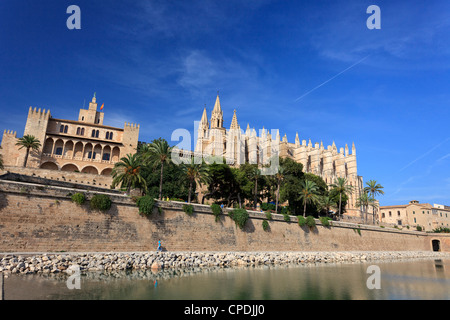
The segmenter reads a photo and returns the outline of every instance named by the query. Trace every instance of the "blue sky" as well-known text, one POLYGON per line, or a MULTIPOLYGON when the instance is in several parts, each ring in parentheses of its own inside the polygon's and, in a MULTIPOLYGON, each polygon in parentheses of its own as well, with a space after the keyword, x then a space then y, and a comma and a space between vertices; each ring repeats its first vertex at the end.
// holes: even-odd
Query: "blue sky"
POLYGON ((338 148, 355 143, 357 149, 358 173, 366 180, 375 179, 385 187, 386 194, 379 198, 382 205, 404 204, 411 200, 450 205, 450 73, 450 1, 264 1, 207 1, 27 0, 1 0, 0 5, 0 129, 16 130, 22 136, 29 106, 50 109, 54 118, 76 119, 80 108, 91 99, 95 91, 99 103, 105 103, 105 124, 120 127, 126 122, 140 123, 140 140, 147 141, 160 137, 170 140, 173 129, 184 128, 193 131, 194 121, 199 120, 205 104, 210 115, 218 90, 224 112, 224 126, 229 127, 235 108, 241 127, 278 129, 293 142, 297 131, 300 138, 330 145, 335 141, 338 148), (81 30, 68 30, 66 8, 73 3, 81 8, 81 30), (366 8, 373 3, 381 8, 381 30, 368 30, 366 8))

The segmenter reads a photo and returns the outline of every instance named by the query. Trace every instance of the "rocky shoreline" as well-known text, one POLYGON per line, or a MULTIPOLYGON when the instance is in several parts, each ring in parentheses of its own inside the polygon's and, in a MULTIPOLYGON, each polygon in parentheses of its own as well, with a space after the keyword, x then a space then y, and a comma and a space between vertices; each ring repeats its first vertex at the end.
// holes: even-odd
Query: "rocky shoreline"
POLYGON ((421 258, 450 259, 450 253, 423 251, 360 251, 356 252, 149 252, 115 253, 110 252, 100 253, 73 253, 25 254, 4 254, 0 261, 0 272, 6 275, 13 274, 58 273, 72 273, 79 270, 80 272, 134 270, 143 270, 147 269, 156 270, 167 269, 221 267, 274 265, 320 263, 345 263, 395 260, 421 258))

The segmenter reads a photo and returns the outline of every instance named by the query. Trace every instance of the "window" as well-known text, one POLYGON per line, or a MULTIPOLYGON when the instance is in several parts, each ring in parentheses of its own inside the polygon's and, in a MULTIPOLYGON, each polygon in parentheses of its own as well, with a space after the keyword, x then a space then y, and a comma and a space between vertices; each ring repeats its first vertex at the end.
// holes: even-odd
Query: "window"
POLYGON ((400 211, 396 212, 398 213, 398 216, 400 216, 400 211))
POLYGON ((95 159, 96 157, 96 152, 94 152, 90 151, 89 153, 88 151, 88 159, 95 159))
POLYGON ((110 159, 110 154, 108 153, 104 153, 103 156, 102 160, 109 161, 110 159))
POLYGON ((68 127, 67 124, 64 128, 64 133, 68 133, 68 127))
POLYGON ((79 135, 80 135, 81 129, 79 126, 76 131, 76 134, 79 135))
POLYGON ((415 211, 413 211, 413 214, 415 214, 415 211))
POLYGON ((414 218, 414 223, 416 223, 416 218, 414 218))
POLYGON ((389 213, 389 217, 392 217, 392 214, 390 210, 389 213))
POLYGON ((91 137, 98 138, 99 136, 99 130, 92 130, 91 137))
POLYGON ((402 221, 400 220, 398 220, 398 225, 401 226, 402 225, 402 221))
POLYGON ((109 132, 106 132, 106 137, 104 138, 109 139, 109 132))
POLYGON ((113 138, 113 132, 110 132, 110 134, 109 139, 112 140, 113 138))
POLYGON ((64 127, 62 124, 60 127, 60 133, 63 133, 64 131, 64 127))
POLYGON ((385 218, 385 214, 386 213, 382 212, 382 218, 385 218))
POLYGON ((85 130, 84 128, 81 128, 81 135, 84 136, 85 130))
POLYGON ((55 154, 58 155, 62 155, 63 148, 61 147, 57 147, 55 151, 55 154))

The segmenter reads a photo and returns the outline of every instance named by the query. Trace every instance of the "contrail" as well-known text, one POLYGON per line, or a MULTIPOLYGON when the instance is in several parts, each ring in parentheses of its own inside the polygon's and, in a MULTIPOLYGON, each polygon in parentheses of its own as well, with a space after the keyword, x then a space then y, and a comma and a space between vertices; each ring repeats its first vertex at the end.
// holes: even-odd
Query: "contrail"
POLYGON ((296 99, 295 102, 301 99, 312 92, 329 82, 343 73, 347 71, 355 66, 359 64, 370 56, 371 55, 368 55, 355 63, 349 67, 342 71, 337 74, 331 78, 314 88, 296 99))
POLYGON ((424 157, 429 154, 437 148, 441 146, 443 144, 450 139, 450 137, 449 137, 443 141, 426 152, 419 157, 412 161, 398 171, 402 171, 403 170, 411 165, 424 157))

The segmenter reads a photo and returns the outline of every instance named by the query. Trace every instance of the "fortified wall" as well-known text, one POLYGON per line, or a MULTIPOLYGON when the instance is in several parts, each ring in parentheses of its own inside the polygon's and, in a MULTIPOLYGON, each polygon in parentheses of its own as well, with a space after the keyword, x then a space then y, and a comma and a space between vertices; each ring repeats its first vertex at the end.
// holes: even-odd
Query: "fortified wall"
POLYGON ((450 234, 431 234, 410 230, 400 230, 375 226, 365 226, 349 223, 333 222, 331 227, 324 227, 318 219, 313 229, 299 226, 296 217, 291 217, 291 222, 284 221, 283 216, 274 214, 267 231, 263 230, 262 221, 266 218, 264 213, 249 211, 250 217, 242 231, 227 214, 227 208, 217 223, 209 206, 193 204, 194 212, 190 217, 183 210, 184 203, 159 201, 153 213, 148 216, 140 215, 137 206, 130 197, 105 191, 114 203, 108 212, 93 211, 89 207, 89 200, 93 194, 102 193, 97 190, 84 190, 88 201, 81 206, 71 202, 71 194, 81 191, 59 186, 47 186, 29 183, 0 180, 0 252, 66 252, 152 251, 156 250, 158 240, 162 240, 163 248, 169 251, 371 251, 433 251, 432 241, 437 239, 441 251, 450 251, 450 234))

